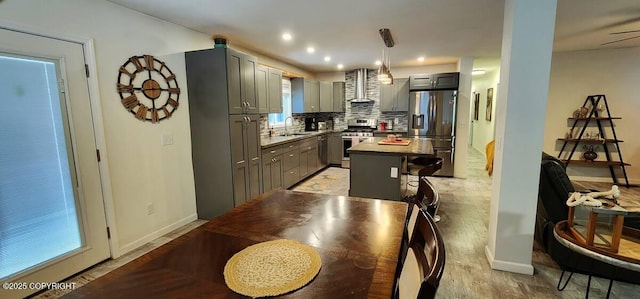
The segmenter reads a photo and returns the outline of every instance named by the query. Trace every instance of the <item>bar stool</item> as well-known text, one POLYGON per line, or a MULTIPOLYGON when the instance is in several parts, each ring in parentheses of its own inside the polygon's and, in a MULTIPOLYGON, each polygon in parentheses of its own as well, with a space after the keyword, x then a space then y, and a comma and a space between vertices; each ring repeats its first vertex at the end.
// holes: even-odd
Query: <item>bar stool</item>
MULTIPOLYGON (((436 214, 439 206, 439 200, 433 196, 433 194, 426 193, 422 190, 424 181, 428 182, 430 189, 434 189, 428 180, 425 178, 432 175, 443 167, 443 159, 439 157, 418 157, 411 160, 407 165, 407 169, 410 175, 418 175, 418 192, 416 196, 422 199, 426 196, 430 202, 425 205, 429 208, 427 211, 433 218, 435 222, 440 221, 440 216, 436 214), (432 195, 430 199, 428 195, 432 195)), ((414 186, 411 183, 407 182, 408 185, 414 186)))

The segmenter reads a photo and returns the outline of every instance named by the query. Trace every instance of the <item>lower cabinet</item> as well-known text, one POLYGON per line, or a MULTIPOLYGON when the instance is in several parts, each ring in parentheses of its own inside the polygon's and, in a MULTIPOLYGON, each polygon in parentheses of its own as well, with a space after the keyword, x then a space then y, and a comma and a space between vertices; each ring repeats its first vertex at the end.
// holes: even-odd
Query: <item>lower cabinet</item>
POLYGON ((285 171, 284 176, 284 184, 286 188, 288 188, 299 182, 300 178, 299 167, 295 167, 285 171))
POLYGON ((262 157, 263 161, 262 165, 263 179, 263 193, 271 190, 280 188, 284 188, 283 171, 283 158, 282 149, 279 147, 275 147, 263 150, 262 151, 262 157))
POLYGON ((278 188, 289 188, 327 165, 327 158, 322 158, 328 151, 328 144, 326 135, 320 137, 316 136, 279 145, 262 149, 262 179, 263 191, 266 192, 278 188))
POLYGON ((299 141, 296 141, 283 145, 283 180, 284 188, 288 188, 292 186, 297 183, 300 179, 300 173, 299 168, 300 162, 299 141))
POLYGON ((318 154, 317 139, 314 137, 301 141, 300 148, 300 165, 299 169, 301 178, 305 177, 310 174, 315 172, 317 169, 317 160, 318 154))
POLYGON ((259 134, 260 130, 259 115, 230 115, 230 122, 231 150, 231 156, 233 168, 232 178, 234 191, 234 202, 235 206, 242 204, 258 196, 261 192, 262 183, 261 182, 262 177, 260 173, 261 166, 260 159, 260 149, 259 134))
POLYGON ((343 154, 342 150, 343 142, 342 137, 340 133, 331 133, 328 138, 328 164, 335 164, 340 165, 342 162, 342 158, 343 154))

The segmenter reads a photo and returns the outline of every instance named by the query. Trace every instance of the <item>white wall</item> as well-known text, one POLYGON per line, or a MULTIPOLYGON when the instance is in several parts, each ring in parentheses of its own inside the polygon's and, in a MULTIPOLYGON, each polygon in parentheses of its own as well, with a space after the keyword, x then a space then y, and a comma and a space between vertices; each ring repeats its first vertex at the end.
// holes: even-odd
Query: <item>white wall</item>
MULTIPOLYGON (((494 131, 496 116, 495 111, 499 98, 497 85, 499 81, 500 71, 498 68, 484 74, 473 76, 471 92, 480 93, 479 113, 479 117, 477 121, 472 121, 472 134, 471 143, 474 149, 484 153, 486 144, 494 139, 494 131), (487 122, 486 118, 487 89, 493 88, 492 120, 487 122)), ((471 118, 473 118, 475 94, 471 94, 471 105, 470 109, 471 114, 471 118)))
MULTIPOLYGON (((588 95, 602 94, 606 96, 612 115, 622 117, 622 120, 614 120, 616 132, 619 139, 624 140, 620 145, 624 161, 631 164, 626 170, 630 180, 636 183, 640 183, 640 140, 638 133, 640 126, 640 83, 640 48, 631 48, 553 53, 548 102, 546 117, 543 150, 553 155, 557 155, 562 144, 556 140, 563 137, 572 124, 566 120, 577 108, 581 106, 588 95)), ((594 180, 610 182, 611 178, 607 168, 569 166, 568 173, 574 179, 594 180)), ((605 156, 600 150, 598 159, 605 156)), ((596 130, 593 126, 587 130, 596 130)))
MULTIPOLYGON (((73 36, 94 40, 97 69, 98 82, 107 149, 101 148, 103 157, 107 157, 111 186, 105 186, 107 201, 112 198, 111 229, 116 237, 112 242, 112 254, 117 256, 135 248, 175 228, 196 218, 195 195, 192 167, 188 100, 183 52, 213 47, 213 43, 209 35, 196 32, 177 25, 148 16, 106 1, 59 0, 55 1, 20 0, 5 0, 0 3, 0 22, 22 29, 53 35, 73 36), (149 54, 164 60, 176 75, 181 91, 179 108, 170 119, 154 124, 140 121, 122 107, 116 88, 118 69, 130 56, 149 54), (174 145, 162 146, 161 137, 163 133, 173 134, 174 145), (147 215, 147 203, 153 203, 155 213, 147 215)), ((298 71, 296 68, 269 60, 272 64, 298 71)))

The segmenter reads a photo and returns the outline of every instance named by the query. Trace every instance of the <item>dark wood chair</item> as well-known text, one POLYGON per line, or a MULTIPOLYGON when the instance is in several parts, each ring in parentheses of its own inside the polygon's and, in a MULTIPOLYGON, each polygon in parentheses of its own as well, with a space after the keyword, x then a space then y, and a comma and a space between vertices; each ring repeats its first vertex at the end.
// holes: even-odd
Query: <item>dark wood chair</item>
POLYGON ((430 181, 425 177, 420 177, 419 182, 418 189, 413 201, 423 210, 433 217, 435 222, 440 221, 440 217, 437 213, 439 205, 439 195, 436 189, 430 181))
POLYGON ((397 298, 416 298, 420 299, 431 298, 435 298, 438 287, 444 271, 445 263, 445 249, 442 237, 434 221, 431 216, 420 209, 413 209, 417 210, 416 225, 412 228, 412 232, 408 247, 408 251, 399 276, 398 283, 394 297, 397 298))

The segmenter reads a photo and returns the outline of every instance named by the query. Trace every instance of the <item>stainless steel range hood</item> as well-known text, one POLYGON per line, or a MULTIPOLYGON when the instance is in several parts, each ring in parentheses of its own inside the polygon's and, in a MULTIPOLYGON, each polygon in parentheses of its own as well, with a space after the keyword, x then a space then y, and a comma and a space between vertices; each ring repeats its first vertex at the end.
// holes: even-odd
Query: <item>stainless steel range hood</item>
POLYGON ((367 68, 362 69, 358 69, 354 71, 354 79, 355 93, 354 98, 350 100, 353 103, 367 103, 372 101, 367 98, 367 68))

